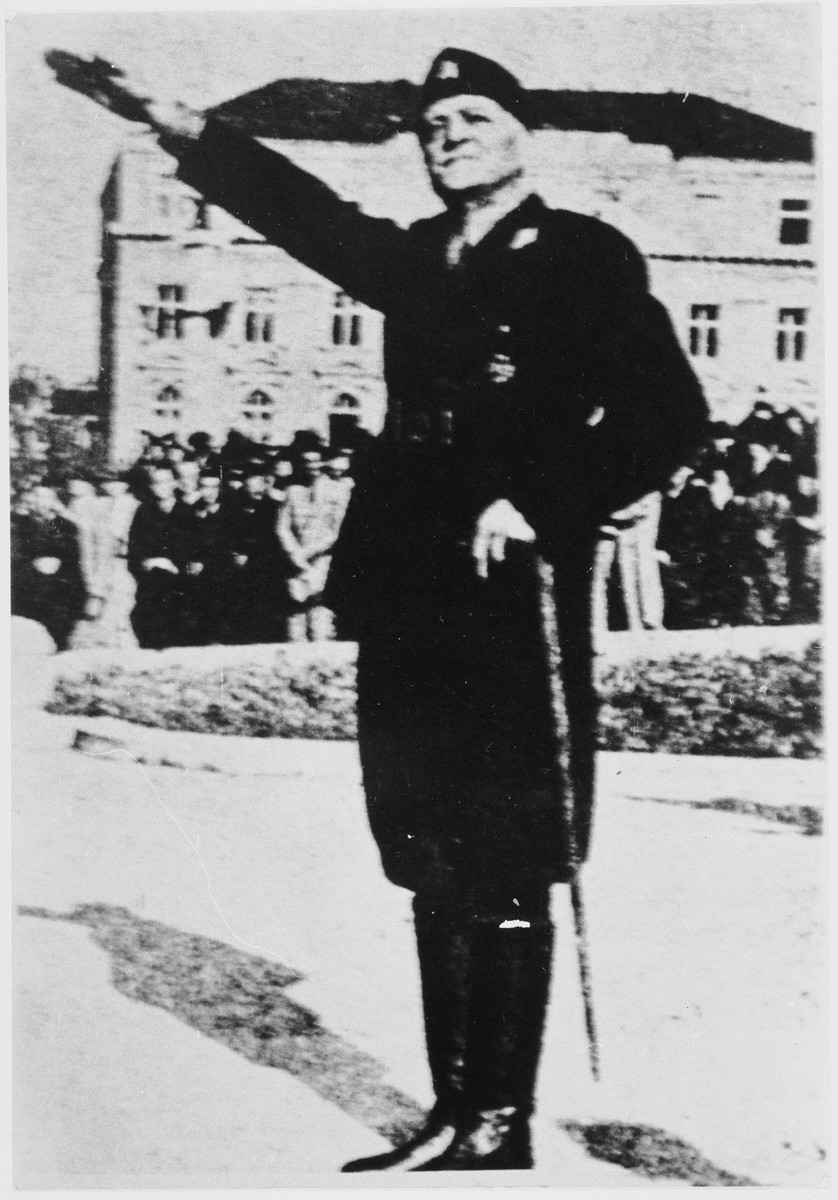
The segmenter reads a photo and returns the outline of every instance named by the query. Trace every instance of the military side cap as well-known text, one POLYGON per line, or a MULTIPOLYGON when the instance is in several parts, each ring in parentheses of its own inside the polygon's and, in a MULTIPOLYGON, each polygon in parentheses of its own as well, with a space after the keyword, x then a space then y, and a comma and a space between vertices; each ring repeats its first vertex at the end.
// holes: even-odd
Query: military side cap
POLYGON ((438 100, 457 95, 479 95, 492 99, 528 128, 531 124, 531 107, 528 93, 511 73, 495 61, 470 51, 446 47, 434 60, 419 94, 420 113, 438 100))

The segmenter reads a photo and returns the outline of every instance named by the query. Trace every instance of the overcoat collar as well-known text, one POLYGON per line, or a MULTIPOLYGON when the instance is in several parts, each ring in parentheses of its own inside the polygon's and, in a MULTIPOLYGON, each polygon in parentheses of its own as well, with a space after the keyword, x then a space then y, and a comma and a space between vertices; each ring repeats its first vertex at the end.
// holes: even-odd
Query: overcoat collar
MULTIPOLYGON (((460 265, 476 263, 491 258, 498 253, 511 249, 516 250, 535 243, 540 235, 544 216, 548 210, 542 198, 537 193, 530 193, 518 206, 506 213, 476 244, 465 246, 460 265)), ((454 215, 444 211, 438 216, 435 230, 440 254, 444 256, 446 246, 451 236, 456 232, 454 215)))

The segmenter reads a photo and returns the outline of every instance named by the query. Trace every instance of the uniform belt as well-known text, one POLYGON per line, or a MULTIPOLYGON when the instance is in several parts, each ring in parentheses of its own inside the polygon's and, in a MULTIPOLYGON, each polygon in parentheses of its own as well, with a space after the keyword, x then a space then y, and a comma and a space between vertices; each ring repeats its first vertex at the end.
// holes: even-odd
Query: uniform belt
POLYGON ((424 447, 431 448, 452 446, 454 441, 454 414, 452 409, 440 406, 429 406, 421 408, 411 406, 410 408, 402 407, 388 423, 387 432, 388 440, 402 447, 424 447))

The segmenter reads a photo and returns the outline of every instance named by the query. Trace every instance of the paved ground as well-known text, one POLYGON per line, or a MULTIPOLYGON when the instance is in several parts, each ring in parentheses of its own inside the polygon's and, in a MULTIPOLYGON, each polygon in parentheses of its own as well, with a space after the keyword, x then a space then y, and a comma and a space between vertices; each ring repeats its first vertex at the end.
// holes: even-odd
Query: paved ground
MULTIPOLYGON (((407 895, 384 883, 365 824, 354 746, 310 745, 144 732, 21 708, 15 724, 16 1173, 19 1187, 231 1187, 323 1182, 347 1158, 384 1147, 429 1104, 407 895)), ((561 932, 540 1089, 537 1141, 542 1179, 561 1186, 645 1186, 656 1169, 658 1182, 758 1183, 811 1188, 825 1183, 824 856, 817 830, 823 783, 818 764, 604 754, 596 849, 585 878, 604 1075, 598 1086, 589 1080, 565 889, 555 888, 555 913, 561 932)))

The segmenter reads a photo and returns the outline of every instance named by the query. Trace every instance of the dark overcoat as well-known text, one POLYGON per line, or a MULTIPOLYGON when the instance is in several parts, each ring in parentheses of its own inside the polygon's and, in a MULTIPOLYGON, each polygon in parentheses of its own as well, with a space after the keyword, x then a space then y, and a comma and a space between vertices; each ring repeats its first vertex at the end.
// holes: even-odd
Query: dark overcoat
POLYGON ((137 583, 134 606, 130 620, 140 647, 156 649, 182 644, 186 637, 184 603, 185 565, 189 558, 190 544, 189 531, 191 516, 189 507, 179 499, 167 513, 154 500, 149 499, 142 502, 136 510, 129 530, 127 548, 127 566, 137 583), (143 561, 155 558, 167 558, 177 569, 177 575, 162 569, 143 570, 143 561))
POLYGON ((547 676, 531 554, 516 550, 483 581, 477 579, 468 551, 475 520, 491 502, 506 497, 527 517, 555 574, 581 853, 585 857, 592 795, 596 708, 591 677, 590 584, 597 525, 611 512, 660 487, 699 441, 706 419, 704 399, 661 304, 649 294, 645 264, 635 246, 614 228, 578 213, 551 210, 533 194, 451 266, 445 252, 455 226, 447 212, 407 228, 366 215, 284 157, 212 119, 199 142, 181 159, 180 178, 358 300, 384 313, 388 416, 362 467, 333 560, 327 599, 359 647, 359 737, 370 819, 389 879, 411 889, 567 878, 569 852, 558 815, 547 676))
POLYGON ((11 603, 13 615, 23 616, 43 624, 55 641, 59 650, 66 649, 73 629, 83 614, 86 596, 77 527, 59 514, 44 516, 34 513, 17 513, 11 517, 11 603), (53 575, 40 573, 34 564, 41 557, 58 559, 61 564, 53 575))

